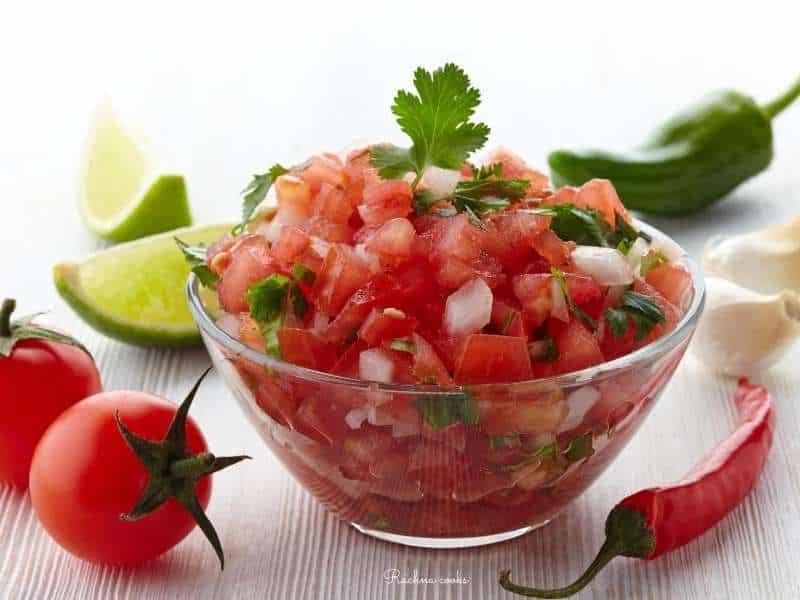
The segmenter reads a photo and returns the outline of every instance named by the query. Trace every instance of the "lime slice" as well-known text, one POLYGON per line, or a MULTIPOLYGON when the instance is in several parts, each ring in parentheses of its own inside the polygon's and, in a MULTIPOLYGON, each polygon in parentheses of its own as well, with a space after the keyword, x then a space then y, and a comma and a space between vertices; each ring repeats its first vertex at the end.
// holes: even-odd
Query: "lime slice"
POLYGON ((93 255, 78 263, 66 262, 54 266, 54 281, 60 294, 82 319, 99 331, 115 339, 137 345, 180 346, 196 344, 200 341, 199 334, 188 308, 184 289, 190 269, 174 240, 175 236, 188 244, 212 243, 231 230, 232 225, 216 225, 203 227, 186 228, 120 245, 93 255))
POLYGON ((118 119, 109 103, 104 101, 95 113, 86 148, 80 187, 80 205, 84 222, 91 231, 104 238, 117 242, 127 241, 189 225, 192 221, 185 182, 182 176, 160 173, 145 152, 143 144, 136 141, 118 119))

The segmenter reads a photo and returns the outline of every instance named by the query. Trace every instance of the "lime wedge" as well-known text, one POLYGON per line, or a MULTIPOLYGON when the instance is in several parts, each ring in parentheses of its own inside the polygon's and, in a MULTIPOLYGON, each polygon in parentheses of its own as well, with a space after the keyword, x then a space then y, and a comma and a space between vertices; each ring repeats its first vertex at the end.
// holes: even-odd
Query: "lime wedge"
POLYGON ((189 225, 192 221, 185 182, 182 176, 160 173, 146 153, 143 144, 136 141, 119 120, 108 102, 104 102, 98 108, 94 116, 86 148, 80 187, 80 207, 85 224, 95 234, 115 242, 123 242, 189 225))
POLYGON ((83 320, 100 332, 123 342, 139 345, 160 346, 184 346, 200 342, 199 334, 188 308, 184 289, 190 269, 174 240, 175 236, 188 244, 212 243, 231 230, 232 225, 214 225, 203 227, 186 228, 120 245, 93 255, 78 263, 66 262, 54 266, 54 278, 56 287, 63 298, 83 320))

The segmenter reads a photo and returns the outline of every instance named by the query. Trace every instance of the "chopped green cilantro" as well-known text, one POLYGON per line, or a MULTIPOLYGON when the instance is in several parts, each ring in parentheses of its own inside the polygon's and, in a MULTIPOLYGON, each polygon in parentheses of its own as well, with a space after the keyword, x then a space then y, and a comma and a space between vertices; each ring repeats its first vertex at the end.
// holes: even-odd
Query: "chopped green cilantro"
POLYGON ((490 436, 490 449, 497 449, 507 447, 515 447, 520 445, 520 437, 518 433, 505 433, 507 434, 495 435, 490 436))
POLYGON ((568 461, 573 462, 586 458, 594 454, 593 441, 593 437, 591 433, 586 433, 581 435, 576 436, 571 439, 568 446, 564 452, 564 456, 568 461))
POLYGON ((459 422, 469 425, 476 425, 479 421, 479 416, 477 404, 469 391, 463 390, 459 393, 452 395, 422 395, 411 404, 434 429, 440 429, 459 422))
POLYGON ((415 350, 414 345, 410 340, 398 338, 393 340, 390 344, 390 348, 397 351, 413 354, 415 350))
POLYGON ((660 306, 650 298, 637 292, 627 290, 616 307, 608 309, 605 314, 605 320, 613 336, 619 338, 624 337, 628 329, 629 317, 633 322, 635 329, 634 339, 638 342, 649 334, 656 325, 666 324, 666 318, 660 306))
POLYGON ((295 262, 292 268, 292 277, 299 282, 301 281, 309 285, 314 283, 316 276, 314 272, 301 263, 295 262))
POLYGON ((482 123, 474 123, 469 121, 480 102, 480 92, 470 85, 469 77, 455 64, 449 63, 431 73, 420 67, 415 71, 413 83, 417 93, 401 90, 397 92, 392 109, 401 128, 413 142, 409 149, 386 144, 374 146, 370 151, 370 163, 379 169, 379 175, 385 179, 398 179, 410 172, 416 173, 412 188, 418 184, 426 167, 431 165, 447 169, 458 169, 471 152, 483 146, 489 136, 489 127, 482 123))
POLYGON ((191 246, 176 237, 175 242, 183 253, 186 260, 191 267, 191 270, 205 287, 213 290, 216 289, 219 280, 219 276, 208 268, 206 264, 207 256, 207 249, 205 245, 201 244, 191 246))
POLYGON ((242 232, 244 228, 252 219, 256 210, 265 198, 274 181, 281 175, 288 173, 290 170, 276 162, 266 173, 260 174, 255 174, 248 185, 242 192, 243 197, 242 222, 234 229, 233 233, 238 234, 242 232))
POLYGON ((550 228, 564 241, 573 241, 580 245, 586 245, 617 248, 629 247, 637 237, 643 237, 642 233, 638 231, 616 212, 615 229, 611 228, 599 211, 589 208, 581 208, 568 203, 564 203, 531 209, 534 213, 547 215, 552 217, 550 228))
POLYGON ((557 456, 557 445, 555 441, 551 443, 541 447, 527 455, 523 460, 513 464, 504 466, 502 470, 509 471, 515 471, 523 467, 545 460, 555 460, 557 456))

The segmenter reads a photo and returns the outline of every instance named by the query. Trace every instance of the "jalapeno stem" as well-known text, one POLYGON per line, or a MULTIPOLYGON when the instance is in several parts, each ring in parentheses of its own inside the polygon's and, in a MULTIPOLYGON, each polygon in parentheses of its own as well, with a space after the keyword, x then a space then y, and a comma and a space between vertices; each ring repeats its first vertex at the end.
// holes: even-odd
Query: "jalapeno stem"
POLYGON ((762 107, 767 116, 771 119, 775 117, 786 108, 800 96, 800 77, 799 79, 784 93, 762 107))
POLYGON ((0 337, 9 337, 11 334, 10 318, 16 307, 16 303, 12 298, 4 300, 0 309, 0 337))

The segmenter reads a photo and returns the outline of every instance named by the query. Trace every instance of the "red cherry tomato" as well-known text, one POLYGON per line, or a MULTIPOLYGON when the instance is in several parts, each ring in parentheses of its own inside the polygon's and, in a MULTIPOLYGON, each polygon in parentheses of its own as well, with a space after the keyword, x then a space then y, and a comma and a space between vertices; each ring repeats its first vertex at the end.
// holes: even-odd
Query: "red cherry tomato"
MULTIPOLYGON (((99 374, 91 356, 81 348, 67 343, 29 337, 16 342, 7 357, 0 351, 0 483, 7 483, 25 489, 28 485, 28 478, 32 456, 39 440, 47 428, 63 411, 83 399, 102 390, 99 374)), ((14 304, 10 304, 11 310, 4 311, 0 319, 5 319, 6 326, 15 327, 7 322, 14 304)), ((0 332, 0 342, 11 339, 0 332)), ((30 325, 29 330, 33 328, 41 334, 42 329, 30 325)), ((61 335, 50 331, 56 338, 61 335)))
MULTIPOLYGON (((125 521, 119 516, 130 511, 141 497, 149 478, 148 472, 120 434, 114 415, 118 410, 120 420, 137 436, 156 442, 163 439, 178 408, 163 398, 141 392, 118 391, 95 395, 72 407, 62 414, 46 432, 36 450, 31 468, 30 489, 33 506, 43 526, 60 545, 79 557, 93 562, 120 565, 132 565, 156 557, 179 543, 196 526, 192 516, 172 497, 141 520, 125 521)), ((190 416, 186 422, 186 450, 193 454, 207 451, 206 439, 190 416)), ((211 494, 211 477, 204 477, 195 484, 196 499, 204 510, 211 494)))

